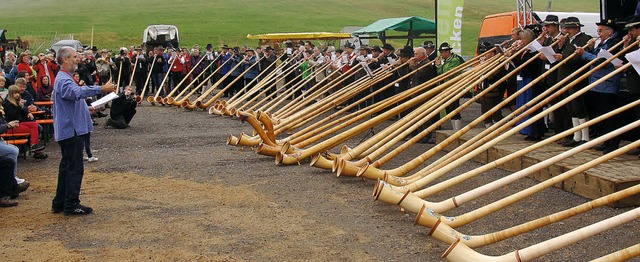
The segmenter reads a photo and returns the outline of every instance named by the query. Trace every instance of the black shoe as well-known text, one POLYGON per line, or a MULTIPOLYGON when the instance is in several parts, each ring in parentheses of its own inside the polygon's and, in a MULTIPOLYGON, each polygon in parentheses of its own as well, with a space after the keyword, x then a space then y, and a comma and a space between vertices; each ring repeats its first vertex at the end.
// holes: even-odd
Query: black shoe
POLYGON ((100 118, 102 118, 107 116, 109 115, 101 112, 99 112, 95 115, 100 118))
POLYGON ((18 197, 20 193, 24 192, 29 188, 30 184, 28 181, 24 181, 23 183, 17 184, 17 186, 13 188, 11 198, 14 199, 18 197))
POLYGON ((10 207, 17 206, 18 204, 18 202, 12 199, 8 196, 5 196, 0 198, 0 207, 10 207))
POLYGON ((576 141, 572 139, 568 142, 561 145, 564 147, 573 147, 577 146, 582 143, 578 141, 576 141))
POLYGON ((33 155, 34 159, 47 159, 48 157, 49 156, 45 153, 40 152, 42 151, 38 151, 33 155))
POLYGON ((524 138, 524 140, 528 141, 532 141, 537 142, 542 140, 542 138, 538 136, 532 136, 530 135, 524 138))
POLYGON ((618 149, 616 148, 605 148, 602 152, 604 153, 602 154, 607 154, 612 152, 618 149))
POLYGON ((56 214, 58 213, 62 213, 63 211, 63 207, 57 207, 54 206, 51 208, 51 212, 56 214))
POLYGON ((45 147, 43 143, 42 142, 38 142, 38 143, 31 146, 31 151, 39 151, 44 149, 45 147))
POLYGON ((591 148, 592 150, 601 151, 605 150, 606 148, 605 144, 602 144, 595 146, 591 148))
POLYGON ((66 216, 79 215, 87 215, 92 213, 93 209, 90 207, 85 206, 81 205, 79 205, 76 207, 71 211, 64 211, 64 215, 66 216))

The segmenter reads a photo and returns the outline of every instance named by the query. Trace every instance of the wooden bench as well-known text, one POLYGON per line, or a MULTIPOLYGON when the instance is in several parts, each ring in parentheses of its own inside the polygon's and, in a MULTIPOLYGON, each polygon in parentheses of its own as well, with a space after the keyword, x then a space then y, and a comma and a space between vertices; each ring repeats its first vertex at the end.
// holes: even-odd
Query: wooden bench
POLYGON ((7 144, 11 144, 16 146, 19 148, 22 153, 24 159, 28 158, 27 157, 27 154, 31 154, 30 148, 30 134, 28 133, 3 133, 5 134, 0 134, 0 136, 7 144))
POLYGON ((45 144, 45 146, 48 142, 53 136, 54 129, 53 128, 53 124, 54 120, 52 119, 38 119, 37 118, 36 123, 40 124, 43 128, 43 140, 45 144))

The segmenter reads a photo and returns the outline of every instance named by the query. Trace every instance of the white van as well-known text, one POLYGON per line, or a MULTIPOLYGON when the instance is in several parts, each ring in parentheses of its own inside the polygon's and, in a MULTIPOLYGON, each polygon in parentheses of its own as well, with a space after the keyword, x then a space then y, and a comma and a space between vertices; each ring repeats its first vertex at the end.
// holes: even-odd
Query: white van
POLYGON ((57 53, 59 49, 65 46, 68 46, 73 48, 77 50, 78 48, 82 48, 83 46, 81 42, 77 40, 60 40, 52 45, 51 48, 53 50, 57 53))

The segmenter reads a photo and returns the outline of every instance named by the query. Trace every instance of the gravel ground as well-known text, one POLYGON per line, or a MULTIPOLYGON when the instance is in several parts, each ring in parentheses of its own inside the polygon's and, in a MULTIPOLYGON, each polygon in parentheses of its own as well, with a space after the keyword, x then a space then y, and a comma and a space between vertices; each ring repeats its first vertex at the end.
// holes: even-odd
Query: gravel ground
MULTIPOLYGON (((0 259, 5 261, 80 260, 229 260, 392 261, 438 261, 449 245, 426 236, 430 229, 412 225, 416 215, 402 212, 396 206, 374 201, 371 196, 375 181, 346 177, 336 178, 334 173, 308 166, 308 160, 297 166, 275 166, 273 158, 255 154, 250 148, 241 148, 225 145, 228 134, 251 133, 251 126, 232 118, 211 116, 202 111, 191 112, 173 107, 151 106, 144 103, 128 130, 106 129, 103 125, 105 119, 100 119, 92 136, 93 153, 101 160, 84 165, 86 170, 81 199, 83 203, 95 208, 95 213, 85 217, 66 217, 48 212, 54 192, 60 153, 55 141, 45 149, 50 158, 44 161, 31 159, 19 160, 20 176, 32 182, 31 188, 20 197, 18 207, 0 209, 2 237, 0 259)), ((588 200, 552 187, 543 192, 458 229, 467 234, 483 234, 499 230, 583 203, 588 200)), ((637 234, 640 230, 640 221, 635 221, 542 257, 539 261, 582 261, 595 258, 638 243, 637 234)), ((541 242, 577 228, 629 210, 603 207, 574 218, 475 250, 488 255, 501 255, 541 242)), ((500 191, 478 199, 444 214, 450 216, 464 213, 535 184, 533 180, 524 179, 500 191)), ((505 171, 495 170, 429 198, 433 201, 445 199, 506 175, 505 171)), ((384 166, 396 167, 427 149, 429 145, 417 145, 384 166)), ((478 163, 468 162, 452 172, 448 177, 478 167, 478 163)), ((477 114, 477 104, 462 117, 469 120, 477 114)), ((358 136, 347 143, 352 146, 363 138, 358 136)))

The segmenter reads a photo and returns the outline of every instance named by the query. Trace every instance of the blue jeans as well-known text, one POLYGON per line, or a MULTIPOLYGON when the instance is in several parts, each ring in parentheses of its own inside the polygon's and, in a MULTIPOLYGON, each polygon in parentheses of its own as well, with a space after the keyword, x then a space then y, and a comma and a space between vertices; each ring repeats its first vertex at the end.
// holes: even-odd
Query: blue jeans
POLYGON ((85 137, 86 135, 76 136, 61 141, 57 141, 60 146, 62 158, 60 162, 56 194, 52 202, 52 208, 58 210, 62 209, 66 212, 71 212, 80 204, 79 195, 84 171, 83 166, 83 154, 85 137))
POLYGON ((5 142, 0 142, 0 157, 6 157, 12 159, 16 164, 14 165, 13 172, 14 177, 17 176, 17 160, 19 152, 19 150, 16 146, 4 143, 5 142))

